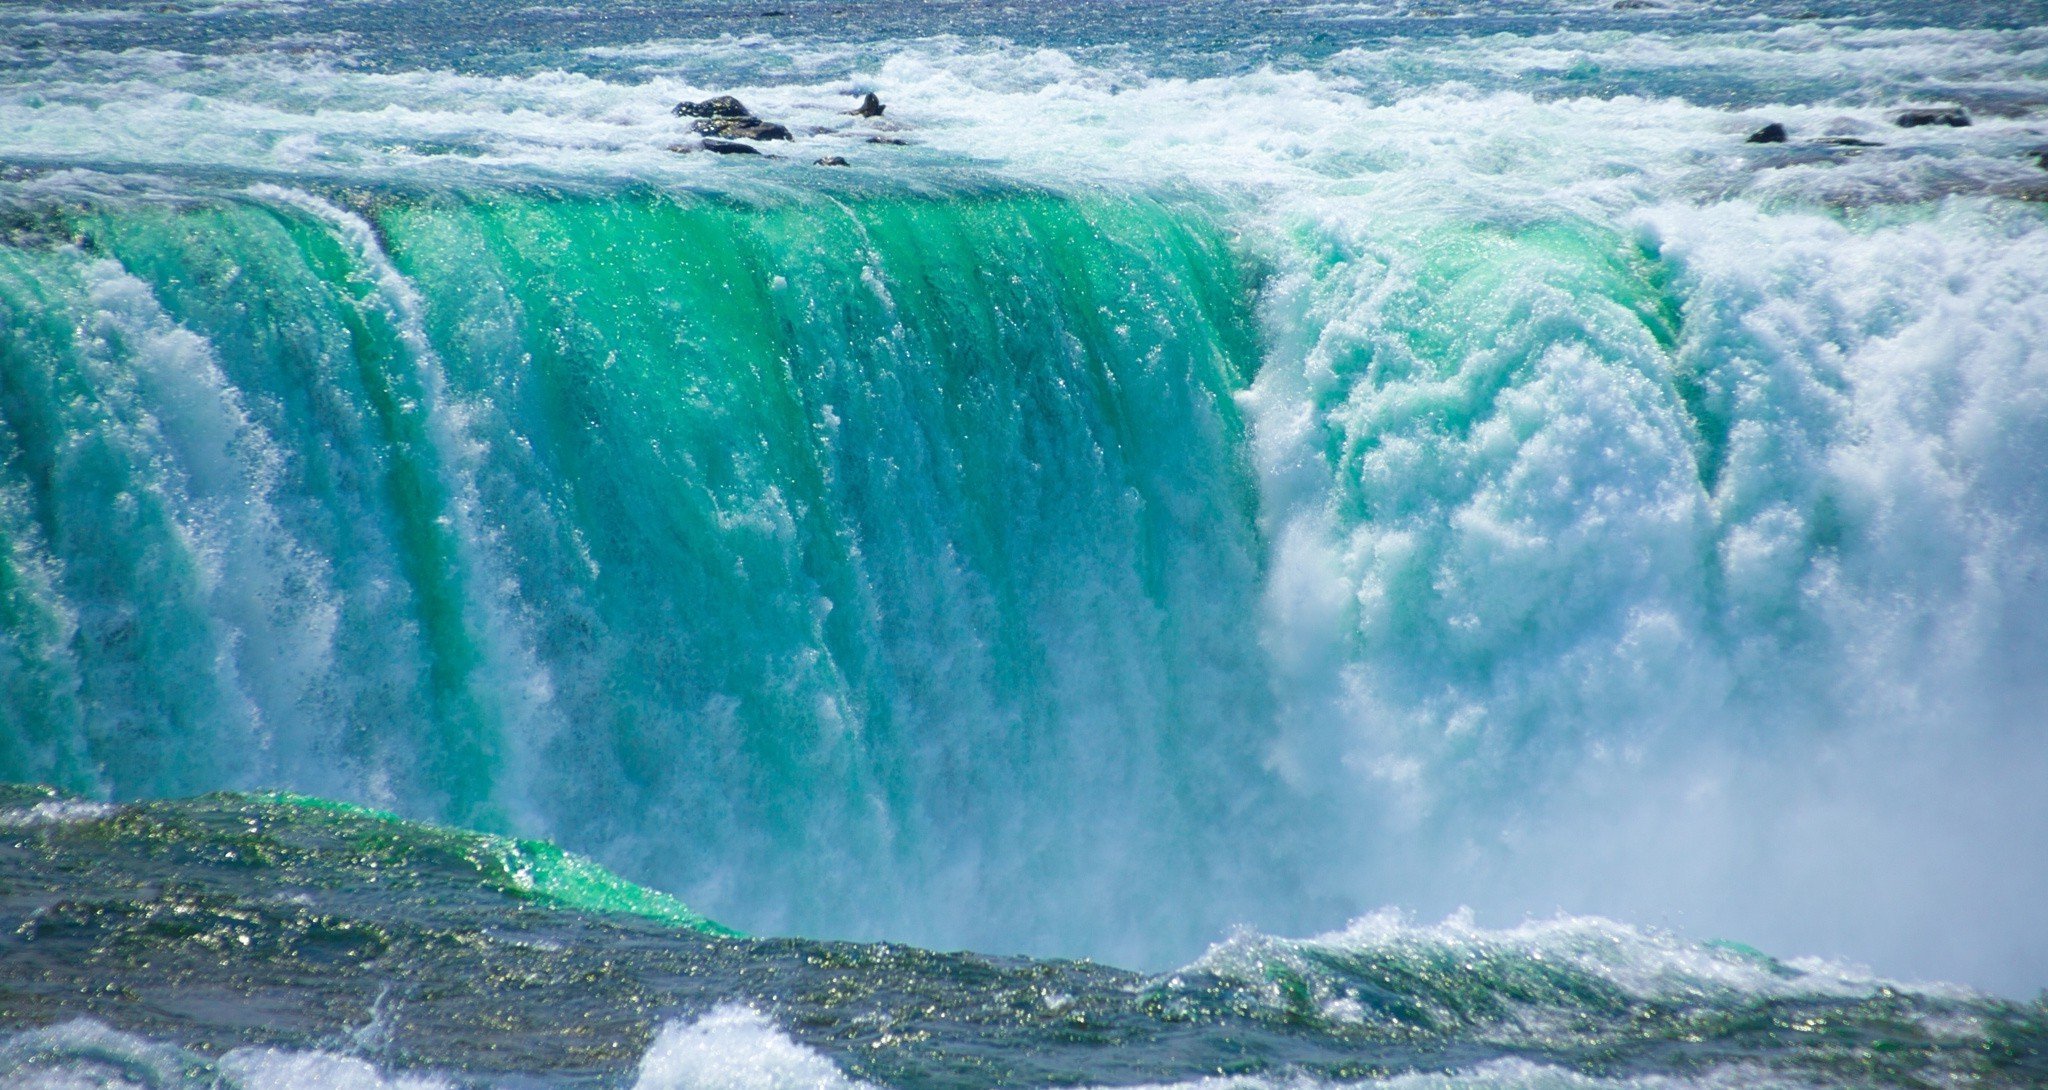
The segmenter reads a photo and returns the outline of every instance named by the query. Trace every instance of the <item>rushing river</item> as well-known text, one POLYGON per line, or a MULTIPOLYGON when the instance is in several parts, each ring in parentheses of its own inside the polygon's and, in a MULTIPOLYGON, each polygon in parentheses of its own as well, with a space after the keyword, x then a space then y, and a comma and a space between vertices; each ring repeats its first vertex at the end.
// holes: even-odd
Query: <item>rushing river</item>
POLYGON ((0 822, 0 1078, 30 1085, 327 1085, 1034 1086, 1245 1078, 1268 1088, 1392 1078, 1397 1087, 2035 1086, 2048 1079, 2048 934, 2048 142, 2048 4, 1885 2, 859 3, 57 1, 0 3, 0 781, 18 781, 0 822), (728 156, 673 106, 724 94, 792 134, 728 156))

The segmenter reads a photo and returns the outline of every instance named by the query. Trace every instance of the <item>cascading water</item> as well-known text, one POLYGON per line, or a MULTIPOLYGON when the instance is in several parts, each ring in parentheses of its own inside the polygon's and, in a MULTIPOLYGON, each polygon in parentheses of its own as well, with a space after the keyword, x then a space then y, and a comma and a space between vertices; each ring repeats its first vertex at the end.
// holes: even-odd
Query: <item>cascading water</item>
MULTIPOLYGON (((2037 5, 1672 6, 1139 4, 1130 10, 870 4, 859 21, 811 0, 774 15, 618 6, 606 14, 408 0, 374 5, 1 8, 0 93, 0 776, 117 803, 279 789, 579 851, 656 895, 576 862, 633 905, 666 894, 745 932, 1073 957, 1186 973, 1141 985, 1093 968, 855 961, 921 987, 986 970, 1062 1019, 1098 1000, 1117 1026, 1271 1018, 1330 1034, 1434 1034, 1430 1061, 1296 1058, 1320 1078, 1527 1060, 1598 1078, 1666 1074, 1603 1033, 1701 1034, 1672 1004, 1851 1012, 1858 1063, 1907 1038, 1954 1075, 1944 1027, 1969 1022, 1988 1056, 2027 1055, 2037 1015, 1701 940, 1723 937, 2021 994, 2041 983, 2048 744, 2048 174, 2048 14, 2037 5), (758 157, 710 155, 670 104, 729 90, 797 134, 758 157), (1951 102, 1973 123, 1901 126, 1901 108, 1951 102), (1436 929, 1365 915, 1390 904, 1432 918, 1471 909, 1436 929), (870 89, 890 104, 879 118, 846 113, 870 89)), ((44 871, 65 836, 173 842, 314 819, 234 795, 105 811, 58 800, 0 814, 44 871)), ((626 1052, 792 1046, 738 1012, 706 1014, 664 983, 615 1000, 705 1017, 662 1034, 644 1017, 574 1077, 614 1078, 626 1052)), ((840 955, 764 941, 761 968, 734 954, 731 997, 780 995, 750 974, 826 972, 840 955)), ((1130 1081, 1231 1069, 1178 1055, 1171 1065, 1013 1069, 1014 1077, 1130 1081)), ((794 1015, 776 1023, 879 1082, 915 1078, 794 1015)), ((329 834, 442 852, 456 835, 391 824, 329 834)), ((1488 1068, 1479 1085, 1539 1085, 1548 1075, 1488 1068)), ((130 1049, 90 1028, 48 1047, 130 1049)), ((346 854, 346 887, 387 856, 346 854)))
POLYGON ((2044 817, 2027 800, 2041 764, 2044 535, 2044 457, 2048 240, 2036 219, 1970 208, 1858 218, 1652 209, 1617 231, 1570 220, 1508 227, 1378 220, 1301 262, 1269 299, 1280 328, 1310 331, 1267 364, 1250 396, 1273 554, 1268 616, 1286 708, 1280 753, 1298 778, 1360 801, 1359 782, 1372 783, 1365 839, 1397 833, 1405 846, 1378 856, 1392 886, 1509 915, 1537 902, 1650 919, 1682 902, 1694 926, 1733 932, 1752 913, 1813 946, 1867 926, 1873 901, 1957 922, 1950 951, 2025 918, 2030 871, 1997 873, 2001 838, 2040 833, 2044 817))
POLYGON ((439 820, 549 834, 758 928, 878 935, 893 926, 958 942, 1078 947, 1102 932, 1069 908, 1092 904, 1186 948, 1228 920, 1168 905, 1163 888, 1243 889, 1270 869, 1246 849, 1261 800, 1246 791, 1273 719, 1257 642, 1260 563, 1254 483, 1234 398, 1256 361, 1246 275, 1205 218, 1148 202, 1081 202, 1015 193, 746 207, 649 195, 392 200, 357 213, 301 191, 268 187, 180 207, 115 206, 66 221, 73 244, 7 252, 16 609, 9 635, 22 744, 4 775, 130 798, 264 784, 368 800, 439 820))

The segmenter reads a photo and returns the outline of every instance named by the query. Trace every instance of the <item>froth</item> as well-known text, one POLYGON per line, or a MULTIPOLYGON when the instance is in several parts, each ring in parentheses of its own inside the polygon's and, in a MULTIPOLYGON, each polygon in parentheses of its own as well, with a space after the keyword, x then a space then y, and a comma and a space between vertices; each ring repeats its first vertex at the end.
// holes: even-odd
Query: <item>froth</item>
POLYGON ((830 1060, 792 1040, 768 1017, 750 1007, 723 1005, 693 1021, 664 1025, 640 1062, 635 1090, 873 1090, 870 1084, 848 1078, 830 1060))

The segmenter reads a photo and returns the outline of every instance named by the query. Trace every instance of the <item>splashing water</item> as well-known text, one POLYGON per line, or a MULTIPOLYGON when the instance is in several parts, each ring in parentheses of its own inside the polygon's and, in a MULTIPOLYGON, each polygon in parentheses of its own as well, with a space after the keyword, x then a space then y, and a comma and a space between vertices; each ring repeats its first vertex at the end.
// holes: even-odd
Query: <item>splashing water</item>
MULTIPOLYGON (((2048 713, 2048 173, 2048 13, 2037 4, 1593 5, 1171 4, 1045 12, 958 5, 584 10, 403 4, 11 6, 0 51, 0 776, 84 794, 8 810, 0 834, 48 836, 127 800, 280 789, 487 832, 500 869, 550 896, 771 933, 1183 966, 1232 928, 1310 935, 1389 903, 1451 922, 1434 931, 1376 916, 1324 940, 1230 939, 1193 962, 1246 1011, 1264 1004, 1338 1034, 1413 1024, 1497 1051, 1362 1072, 1309 1065, 1306 1080, 1404 1074, 1418 1085, 1651 1085, 1732 1075, 1502 1054, 1501 1017, 1577 1031, 1560 995, 1632 1010, 1683 994, 1874 996, 1869 974, 1755 958, 1675 936, 1724 936, 2017 994, 2040 987, 2048 713), (693 139, 670 105, 724 91, 797 133, 772 161, 669 151, 693 139), (1489 968, 1468 991, 1381 965, 1386 948, 1489 968), (1902 108, 1960 105, 1972 125, 1898 127, 1902 108), (855 89, 890 103, 882 118, 848 117, 855 89), (1775 120, 1789 143, 1745 142, 1775 120)), ((780 1017, 694 1005, 604 1056, 702 1081, 747 1033, 785 1042, 789 1069, 719 1077, 880 1079, 780 1017)), ((1080 1081, 1200 1078, 1202 1070, 1080 1068, 1080 1081)), ((125 1023, 145 1052, 187 1039, 125 1023)), ((312 1065, 315 1039, 272 1043, 312 1065)))

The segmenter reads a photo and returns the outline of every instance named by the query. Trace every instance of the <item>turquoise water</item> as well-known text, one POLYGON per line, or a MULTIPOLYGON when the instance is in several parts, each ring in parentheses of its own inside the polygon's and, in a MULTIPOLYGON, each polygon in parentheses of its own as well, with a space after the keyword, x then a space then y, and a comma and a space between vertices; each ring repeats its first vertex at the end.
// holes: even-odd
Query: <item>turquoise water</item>
MULTIPOLYGON (((526 1029, 403 1030, 382 1053, 349 1037, 400 973, 469 973, 461 958, 343 959, 331 983, 202 943, 192 968, 217 997, 159 1018, 90 998, 95 988, 156 987, 151 957, 29 981, 26 928, 76 874, 137 907, 161 890, 163 859, 69 840, 25 817, 1 977, 15 1030, 99 1019, 8 1045, 257 1079, 219 1066, 236 1048, 278 1048, 341 1082, 384 1076, 717 1084, 716 1057, 765 1048, 784 1084, 1123 1084, 1199 1077, 1468 1079, 1481 1085, 1738 1084, 1765 1068, 1792 1084, 2028 1082, 2038 1029, 2041 981, 2048 706, 2048 173, 2048 17, 2038 4, 1339 4, 516 6, 404 3, 0 4, 0 776, 156 816, 333 801, 476 863, 565 950, 703 920, 768 940, 690 939, 659 958, 704 961, 706 986, 585 995, 613 1037, 583 1061, 545 1059, 563 1013, 514 1000, 526 1029), (974 950, 1062 995, 1104 997, 1123 1028, 1070 1055, 1016 1025, 972 1048, 927 1025, 930 1056, 995 1055, 986 1077, 871 1064, 771 977, 839 941, 866 988, 920 981, 868 1013, 977 1004, 937 950, 974 950), (797 134, 755 158, 706 154, 671 105, 728 91, 797 134), (291 982, 350 998, 274 1038, 247 1032, 291 982), (1787 1003, 1860 1026, 1817 1061, 1787 1003), (1118 1006, 1180 972, 1211 973, 1191 1005, 1118 1006), (1899 127, 1899 110, 1961 106, 1972 125, 1899 127), (1189 1024, 1244 1063, 1175 1050, 1189 1024), (1273 1044, 1266 1017, 1313 1023, 1305 1043, 1273 1044), (1561 982, 1541 967, 1554 950, 1596 966, 1561 982), (846 113, 869 90, 889 104, 880 119, 846 113), (1789 143, 1745 141, 1775 120, 1789 143)), ((355 894, 334 912, 371 927, 438 909, 355 894)), ((209 894, 251 912, 275 877, 257 870, 209 894)))

